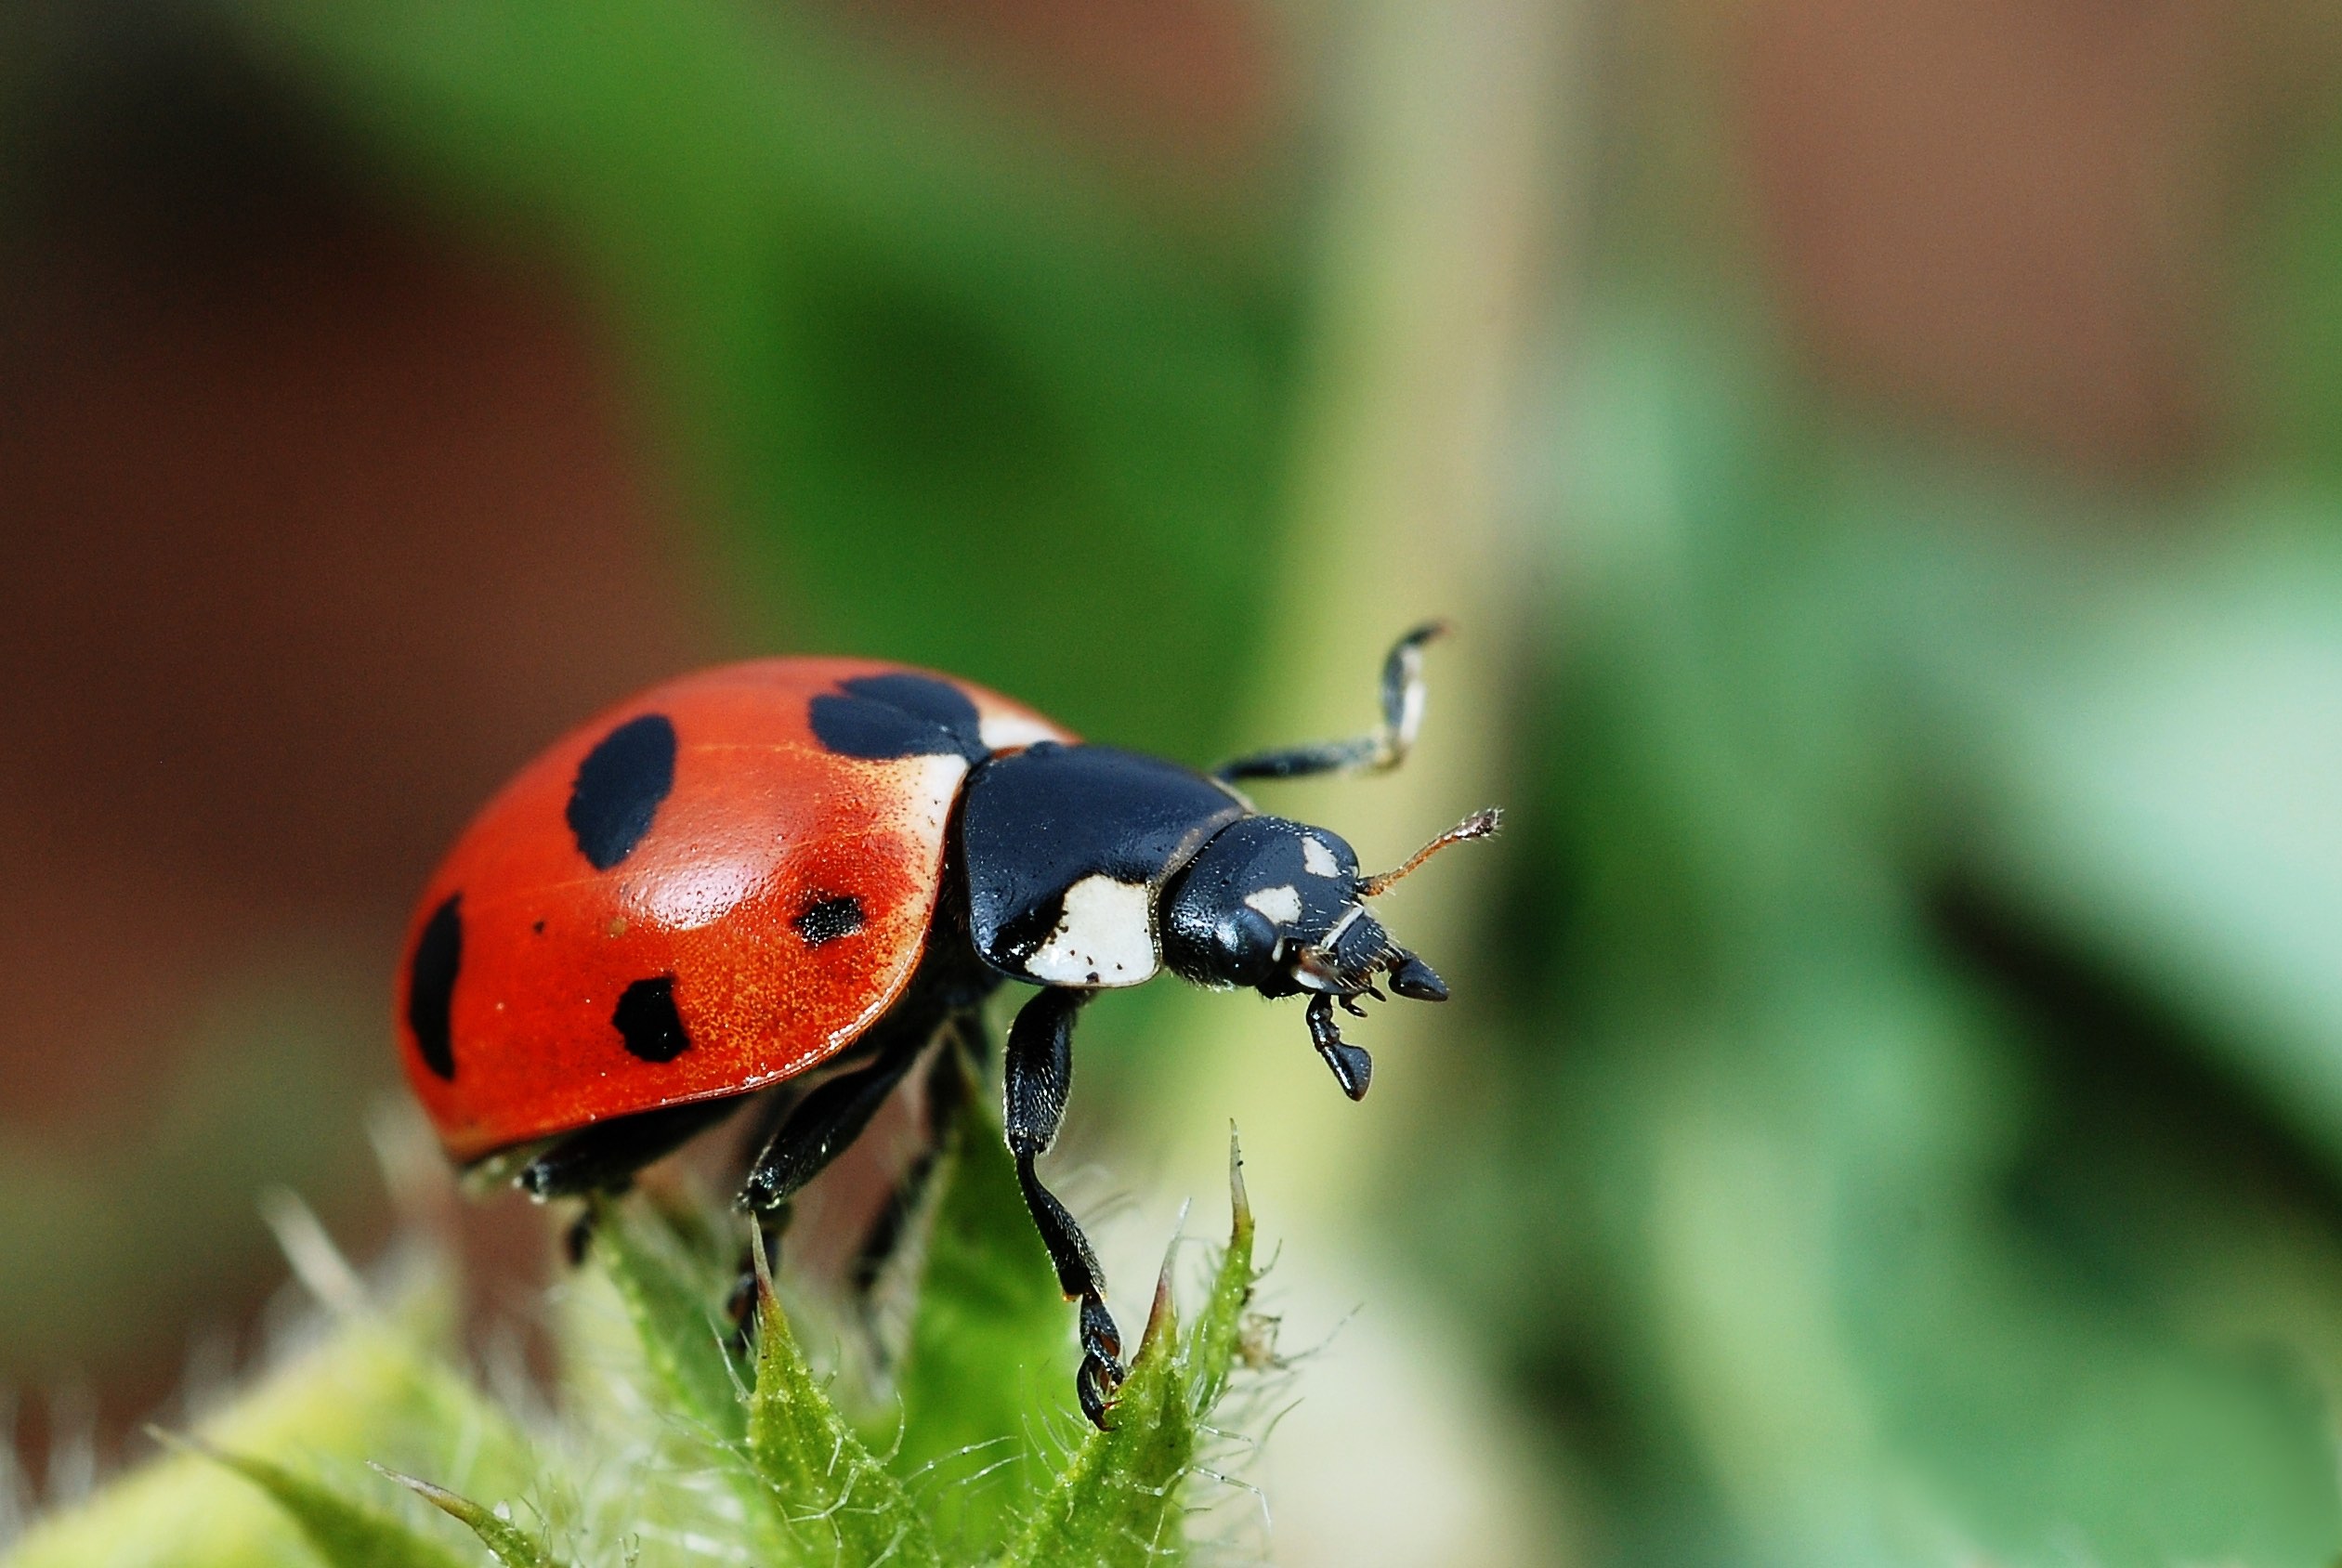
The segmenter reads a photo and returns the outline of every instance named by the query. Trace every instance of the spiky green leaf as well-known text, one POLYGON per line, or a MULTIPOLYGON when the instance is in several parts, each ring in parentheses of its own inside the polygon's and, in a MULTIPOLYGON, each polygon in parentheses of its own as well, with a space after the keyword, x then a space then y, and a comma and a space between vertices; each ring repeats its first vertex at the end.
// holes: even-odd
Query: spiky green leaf
POLYGON ((647 1369, 676 1413, 720 1443, 742 1436, 745 1418, 735 1375, 724 1344, 729 1328, 715 1309, 713 1285, 679 1240, 641 1205, 596 1199, 595 1251, 620 1296, 641 1340, 647 1369))
POLYGON ((1113 1412, 1113 1430, 1091 1433, 1051 1491, 1039 1499, 998 1568, 1140 1568, 1177 1561, 1184 1553, 1182 1488, 1197 1457, 1203 1421, 1223 1391, 1239 1344, 1241 1315, 1253 1284, 1253 1225, 1232 1139, 1231 1175, 1234 1217, 1229 1245, 1197 1326, 1182 1345, 1171 1299, 1170 1259, 1166 1261, 1145 1334, 1113 1412))
POLYGON ((1200 1420, 1220 1402, 1239 1349, 1245 1309, 1250 1300, 1256 1276, 1252 1265, 1255 1226, 1243 1177, 1241 1149, 1232 1126, 1229 1154, 1229 1174, 1232 1211, 1231 1240, 1216 1274, 1210 1298, 1197 1324, 1187 1360, 1191 1378, 1190 1403, 1200 1420))
POLYGON ((562 1568, 556 1559, 517 1525, 467 1497, 432 1483, 377 1465, 375 1469, 385 1476, 405 1486, 470 1529, 506 1568, 562 1568))
POLYGON ((816 1561, 933 1568, 941 1561, 932 1534, 899 1480, 865 1446, 826 1395, 798 1350, 758 1246, 755 1249, 758 1293, 756 1379, 748 1405, 746 1454, 787 1534, 813 1547, 816 1561))

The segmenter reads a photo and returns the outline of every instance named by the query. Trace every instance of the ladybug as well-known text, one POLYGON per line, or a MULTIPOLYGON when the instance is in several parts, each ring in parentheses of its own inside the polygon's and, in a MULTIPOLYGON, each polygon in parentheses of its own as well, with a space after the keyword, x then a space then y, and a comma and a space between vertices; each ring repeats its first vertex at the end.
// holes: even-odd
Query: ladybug
MULTIPOLYGON (((1391 768, 1409 751, 1423 712, 1422 649, 1444 628, 1430 624, 1399 640, 1382 671, 1380 726, 1358 739, 1249 755, 1207 773, 1131 751, 1084 743, 1040 714, 968 682, 892 664, 835 659, 770 659, 710 670, 661 685, 606 712, 543 752, 486 805, 425 885, 411 930, 396 1000, 404 1069, 452 1160, 509 1177, 540 1199, 622 1190, 638 1169, 760 1097, 766 1105, 739 1204, 777 1227, 790 1199, 864 1129, 885 1098, 927 1059, 930 1134, 940 1134, 986 1052, 981 1006, 1004 979, 1041 987, 1016 1013, 1004 1053, 1005 1132, 1024 1195, 1067 1300, 1079 1301, 1079 1405, 1101 1426, 1125 1370, 1098 1263, 1078 1223, 1035 1172, 1058 1131, 1070 1084, 1073 1026, 1092 997, 1170 972, 1200 986, 1304 997, 1311 1039, 1353 1100, 1367 1091, 1370 1058, 1341 1037, 1334 1013, 1383 994, 1441 1001, 1448 989, 1428 964, 1394 942, 1365 903, 1446 844, 1495 831, 1495 811, 1471 817, 1392 873, 1363 877, 1352 847, 1331 831, 1257 812, 1236 787, 1243 780, 1391 768)), ((881 1262, 934 1159, 921 1157, 863 1250, 881 1262)))

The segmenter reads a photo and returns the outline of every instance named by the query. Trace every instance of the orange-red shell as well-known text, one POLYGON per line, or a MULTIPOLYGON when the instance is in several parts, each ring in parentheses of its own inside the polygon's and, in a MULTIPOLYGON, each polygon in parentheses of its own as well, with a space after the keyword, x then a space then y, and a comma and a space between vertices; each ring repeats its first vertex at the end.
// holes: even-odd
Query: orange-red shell
MULTIPOLYGON (((624 1114, 742 1091, 801 1073, 844 1049, 899 996, 919 959, 939 895, 950 809, 971 764, 957 753, 866 761, 826 749, 809 726, 809 703, 852 677, 921 673, 858 660, 780 659, 727 666, 669 681, 606 712, 541 754, 486 805, 428 882, 411 925, 399 978, 398 1025, 407 1075, 451 1155, 462 1160, 624 1114), (640 840, 608 871, 595 869, 565 817, 582 761, 621 724, 656 712, 674 726, 673 781, 640 840), (414 954, 428 924, 451 897, 460 908, 461 950, 447 1010, 451 1077, 427 1065, 410 1018, 414 954), (669 1061, 646 1060, 629 1050, 613 1020, 620 999, 635 981, 671 975, 673 1002, 690 1044, 669 1061), (859 930, 816 943, 796 925, 816 903, 850 897, 860 905, 859 930)), ((988 744, 1073 738, 1029 711, 964 681, 943 679, 975 704, 988 744)))

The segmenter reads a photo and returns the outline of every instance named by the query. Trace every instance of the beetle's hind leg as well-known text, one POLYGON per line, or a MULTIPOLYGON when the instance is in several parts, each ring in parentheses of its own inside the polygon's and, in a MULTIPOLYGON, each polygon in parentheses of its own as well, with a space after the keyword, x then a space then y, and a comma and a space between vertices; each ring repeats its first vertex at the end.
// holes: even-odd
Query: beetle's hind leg
MULTIPOLYGON (((538 1200, 620 1194, 631 1186, 635 1173, 737 1112, 743 1101, 738 1096, 696 1102, 638 1113, 589 1126, 563 1135, 524 1165, 514 1177, 514 1183, 538 1200)), ((589 1207, 565 1233, 564 1249, 572 1265, 582 1263, 592 1243, 594 1210, 589 1207)))
POLYGON ((564 1135, 523 1167, 515 1177, 515 1183, 539 1200, 624 1191, 639 1169, 669 1154, 739 1110, 743 1096, 700 1101, 638 1113, 589 1126, 564 1135))
POLYGON ((926 1201, 950 1138, 972 1094, 984 1052, 981 1015, 973 1011, 960 1015, 945 1032, 924 1078, 920 1145, 892 1187, 885 1203, 863 1236, 848 1269, 848 1284, 868 1314, 877 1285, 898 1252, 926 1201))
POLYGON ((1422 673, 1423 648, 1449 630, 1445 622, 1433 621, 1416 627, 1401 637, 1387 654, 1379 686, 1382 721, 1373 732, 1348 739, 1295 746, 1250 754, 1220 764, 1210 776, 1225 783, 1260 778, 1287 778, 1343 772, 1385 771, 1400 764, 1413 746, 1424 710, 1426 695, 1422 673))
POLYGON ((1125 1376, 1119 1329, 1106 1305, 1104 1275, 1090 1244, 1066 1209, 1038 1179, 1034 1161, 1053 1144, 1061 1127, 1071 1078, 1071 1035, 1079 1009, 1090 1000, 1087 991, 1045 989, 1027 1002, 1014 1021, 1005 1057, 1005 1131, 1026 1202, 1053 1262, 1066 1298, 1079 1302, 1079 1336, 1085 1356, 1077 1376, 1077 1392, 1084 1415, 1102 1431, 1107 1429, 1106 1413, 1125 1376))

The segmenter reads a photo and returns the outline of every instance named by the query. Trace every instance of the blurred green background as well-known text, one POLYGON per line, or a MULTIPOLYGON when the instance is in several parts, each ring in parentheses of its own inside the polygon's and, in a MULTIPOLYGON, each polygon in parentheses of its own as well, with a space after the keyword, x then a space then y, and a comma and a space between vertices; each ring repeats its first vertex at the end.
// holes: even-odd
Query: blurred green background
MULTIPOLYGON (((1069 1160, 1128 1313, 1182 1195, 1210 1195, 1232 1116, 1285 1253, 1272 1285, 1306 1397, 1257 1464, 1285 1563, 2332 1563, 2342 1535, 2342 24, 2296 0, 17 0, 0 8, 0 1379, 19 1460, 0 1477, 0 1528, 139 1452, 137 1419, 194 1404, 253 1351, 275 1262, 252 1194, 298 1186, 360 1248, 385 1225, 366 1117, 393 1088, 385 994, 405 900, 472 806, 555 732, 660 673, 729 654, 834 648, 946 667, 1020 696, 1091 736, 1191 759, 1361 725, 1379 649, 1415 618, 1448 615, 1422 750, 1396 778, 1261 791, 1389 861, 1472 806, 1503 802, 1509 833, 1409 882, 1390 915, 1456 984, 1452 1007, 1375 1016, 1376 1093, 1341 1102, 1290 1010, 1157 988, 1109 999, 1086 1022, 1069 1160)), ((485 1318, 524 1300, 543 1248, 526 1211, 478 1217, 485 1318)))

